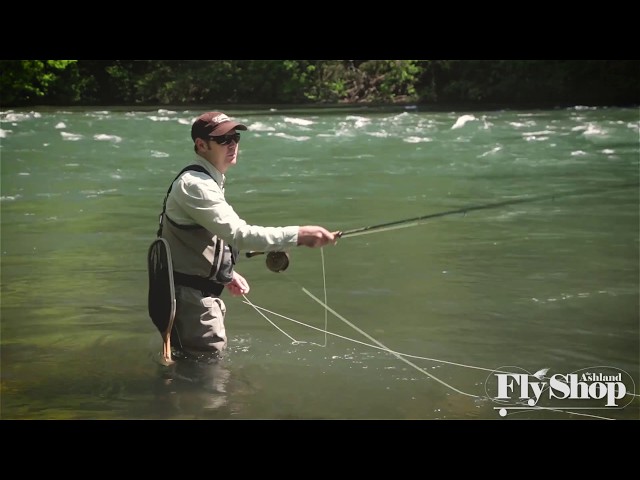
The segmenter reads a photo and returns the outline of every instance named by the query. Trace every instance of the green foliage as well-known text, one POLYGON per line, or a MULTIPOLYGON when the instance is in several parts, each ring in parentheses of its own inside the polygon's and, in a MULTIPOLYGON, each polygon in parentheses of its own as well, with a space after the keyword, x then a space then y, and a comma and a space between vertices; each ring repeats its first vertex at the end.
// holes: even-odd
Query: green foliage
POLYGON ((302 102, 306 100, 314 101, 317 96, 317 91, 309 87, 314 84, 316 76, 318 71, 317 62, 313 61, 303 61, 285 60, 283 64, 284 68, 287 73, 286 80, 282 86, 282 93, 289 98, 293 99, 293 103, 302 102))
POLYGON ((41 104, 58 105, 205 105, 236 105, 368 103, 426 103, 434 105, 511 105, 640 104, 640 62, 636 60, 303 60, 1 60, 0 65, 0 101, 3 107, 41 104))
POLYGON ((34 104, 44 100, 60 80, 62 71, 75 64, 78 60, 0 60, 0 105, 19 105, 34 104))
POLYGON ((418 62, 410 60, 370 60, 364 61, 348 60, 346 61, 327 61, 319 62, 315 71, 315 77, 309 77, 307 96, 308 100, 331 103, 342 102, 346 103, 363 102, 371 102, 390 103, 417 99, 415 86, 420 70, 418 62))
POLYGON ((589 104, 593 105, 640 104, 640 63, 636 60, 476 60, 463 61, 440 60, 424 63, 418 89, 421 98, 426 101, 443 104, 455 104, 486 105, 490 104, 539 106, 589 104))

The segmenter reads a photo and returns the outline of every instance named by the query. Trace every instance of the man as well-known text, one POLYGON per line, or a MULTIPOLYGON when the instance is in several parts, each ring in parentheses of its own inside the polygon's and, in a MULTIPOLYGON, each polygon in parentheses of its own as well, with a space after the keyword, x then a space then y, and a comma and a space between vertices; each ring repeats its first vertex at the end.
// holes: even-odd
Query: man
POLYGON ((322 247, 336 242, 339 234, 318 226, 302 226, 268 227, 248 225, 225 200, 224 189, 226 171, 237 162, 240 133, 248 128, 220 111, 201 114, 192 125, 191 134, 197 156, 187 171, 183 171, 174 181, 167 196, 158 235, 169 243, 172 260, 176 303, 175 318, 171 332, 171 345, 190 356, 215 356, 227 347, 227 339, 224 322, 226 309, 220 295, 225 287, 234 295, 247 294, 250 289, 248 282, 234 270, 235 260, 239 250, 280 251, 293 246, 322 247))

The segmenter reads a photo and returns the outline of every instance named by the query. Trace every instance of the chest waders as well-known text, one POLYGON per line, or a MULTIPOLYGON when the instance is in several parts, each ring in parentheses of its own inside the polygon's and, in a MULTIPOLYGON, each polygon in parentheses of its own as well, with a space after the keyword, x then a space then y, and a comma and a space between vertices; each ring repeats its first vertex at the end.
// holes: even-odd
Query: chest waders
POLYGON ((226 245, 222 239, 215 239, 214 251, 208 278, 198 275, 192 275, 174 271, 170 245, 166 238, 162 238, 164 218, 169 221, 171 225, 179 230, 203 231, 205 229, 198 225, 180 225, 170 219, 166 214, 166 203, 174 182, 186 171, 198 171, 204 173, 213 179, 211 175, 204 167, 195 164, 184 167, 171 183, 164 200, 162 212, 159 217, 159 228, 157 232, 157 237, 151 244, 148 251, 147 260, 149 282, 148 295, 148 310, 150 318, 162 336, 163 342, 163 358, 166 363, 173 363, 171 356, 171 334, 174 324, 176 309, 175 285, 181 285, 200 290, 204 296, 219 296, 222 292, 225 285, 231 281, 237 253, 235 249, 226 245))

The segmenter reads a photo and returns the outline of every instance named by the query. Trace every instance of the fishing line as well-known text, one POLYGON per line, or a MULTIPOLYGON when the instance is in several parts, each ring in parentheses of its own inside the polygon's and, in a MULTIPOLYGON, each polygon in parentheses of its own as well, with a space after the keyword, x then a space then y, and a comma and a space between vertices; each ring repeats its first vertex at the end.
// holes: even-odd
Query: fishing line
MULTIPOLYGON (((349 321, 337 312, 327 305, 326 272, 323 248, 320 248, 323 278, 324 303, 289 275, 284 275, 287 280, 291 281, 313 300, 322 306, 325 312, 325 328, 321 329, 280 314, 254 304, 244 295, 245 303, 249 305, 296 344, 305 343, 294 339, 271 321, 262 311, 264 311, 314 330, 320 331, 325 334, 325 345, 310 342, 318 346, 327 347, 327 336, 331 335, 348 341, 384 351, 391 354, 413 368, 459 394, 473 398, 495 400, 490 397, 476 395, 462 391, 435 376, 407 359, 408 358, 420 359, 472 369, 487 371, 493 373, 514 373, 509 372, 425 357, 407 354, 392 350, 349 321), (328 325, 327 312, 330 312, 339 319, 375 344, 369 344, 328 331, 328 325)), ((609 420, 614 420, 611 418, 548 407, 530 406, 523 402, 515 402, 524 406, 520 407, 509 407, 510 410, 517 410, 521 412, 535 410, 546 410, 572 414, 576 415, 609 420)), ((627 395, 639 396, 629 391, 627 395)))
MULTIPOLYGON (((310 343, 310 344, 322 347, 327 347, 328 343, 327 328, 328 330, 328 314, 325 308, 324 313, 324 329, 317 328, 291 319, 290 320, 319 331, 324 332, 324 344, 322 345, 317 343, 298 340, 295 339, 278 326, 270 319, 259 310, 263 310, 278 316, 282 316, 265 309, 264 309, 254 304, 243 294, 242 296, 247 304, 254 308, 257 312, 277 329, 291 340, 293 344, 303 344, 310 343)), ((320 248, 322 267, 323 286, 325 303, 327 302, 326 275, 323 248, 320 248)), ((283 276, 300 288, 304 288, 302 285, 288 275, 283 276)), ((285 270, 271 270, 274 271, 282 272, 285 270)), ((255 255, 262 253, 260 252, 254 252, 255 255)), ((269 252, 272 253, 281 253, 279 252, 269 252)))
MULTIPOLYGON (((374 349, 376 349, 404 357, 444 364, 494 373, 514 374, 514 372, 471 365, 417 355, 405 353, 389 349, 388 347, 380 346, 368 343, 348 337, 323 329, 314 326, 254 304, 249 301, 245 298, 245 303, 251 306, 259 312, 263 317, 268 318, 259 311, 263 311, 276 316, 311 329, 354 343, 374 349)), ((626 395, 637 397, 640 395, 627 391, 626 395)), ((331 311, 334 315, 338 314, 331 311)), ((306 342, 297 342, 301 344, 306 342)), ((325 311, 329 311, 328 307, 325 311)))
MULTIPOLYGON (((300 287, 305 294, 324 308, 325 314, 325 329, 320 329, 276 313, 255 305, 243 294, 245 301, 280 331, 296 343, 300 343, 287 334, 263 314, 262 310, 319 331, 325 333, 325 348, 327 344, 327 335, 332 335, 350 341, 385 351, 420 372, 459 394, 474 398, 487 398, 462 391, 443 381, 404 357, 421 359, 464 367, 493 372, 499 372, 496 370, 400 353, 392 350, 349 321, 327 305, 326 275, 323 249, 321 247, 321 256, 323 279, 324 303, 298 282, 286 275, 285 278, 300 287), (327 311, 331 313, 346 324, 375 344, 376 346, 338 335, 328 331, 327 311)), ((477 205, 385 223, 344 231, 337 234, 340 238, 393 230, 421 225, 425 220, 458 214, 466 214, 471 211, 498 208, 506 206, 545 200, 554 200, 562 197, 603 193, 608 190, 638 187, 638 183, 629 183, 611 187, 607 189, 595 188, 515 199, 486 204, 477 205)), ((563 412, 596 418, 607 419, 611 418, 560 410, 552 408, 527 406, 520 409, 540 409, 563 412)), ((283 267, 269 269, 282 273, 289 266, 288 255, 283 259, 283 267)), ((247 252, 245 256, 249 258, 264 252, 247 252)), ((638 396, 632 392, 628 395, 638 396)))
MULTIPOLYGON (((474 369, 483 370, 495 373, 514 373, 500 370, 484 368, 436 359, 406 354, 394 351, 390 349, 371 337, 360 329, 356 327, 330 308, 331 312, 350 326, 355 328, 380 346, 374 345, 324 330, 325 335, 327 334, 358 344, 390 353, 419 371, 423 373, 456 392, 466 396, 483 400, 487 399, 495 401, 492 397, 485 397, 464 392, 448 384, 402 357, 408 357, 427 360, 474 369)), ((612 418, 548 407, 536 406, 530 406, 523 402, 516 402, 524 407, 507 407, 510 409, 515 409, 520 411, 514 413, 524 413, 524 411, 545 410, 607 420, 613 420, 612 418)), ((242 296, 247 300, 243 302, 253 307, 260 315, 269 320, 272 325, 275 325, 260 310, 264 311, 290 321, 318 331, 324 331, 319 328, 256 305, 249 301, 245 295, 242 296)), ((494 407, 500 409, 505 407, 494 407)), ((296 342, 299 343, 307 343, 305 342, 296 342)), ((283 333, 285 332, 278 328, 283 333)))
POLYGON ((247 303, 254 308, 257 312, 277 329, 286 336, 290 339, 292 340, 293 344, 303 343, 296 340, 279 327, 266 316, 261 312, 259 311, 257 306, 255 306, 244 294, 242 295, 246 302, 247 303))
MULTIPOLYGON (((387 352, 421 372, 460 394, 476 398, 481 398, 481 397, 461 391, 434 376, 405 358, 405 356, 417 359, 421 359, 450 364, 470 368, 474 368, 487 371, 494 372, 495 370, 461 364, 423 357, 403 354, 392 350, 349 321, 327 305, 326 300, 327 296, 326 287, 325 261, 324 260, 323 248, 320 248, 321 256, 323 276, 323 286, 325 301, 324 303, 288 274, 282 275, 288 280, 298 286, 308 296, 322 306, 325 313, 325 328, 321 329, 305 323, 258 306, 252 303, 243 295, 247 303, 255 309, 265 318, 267 318, 261 311, 261 310, 312 329, 325 333, 325 348, 327 344, 327 336, 330 335, 349 341, 387 352), (327 311, 331 313, 353 329, 375 344, 375 345, 370 344, 347 337, 328 331, 327 311)), ((275 327, 283 333, 285 332, 278 327, 275 327)), ((285 333, 290 339, 292 337, 285 333)), ((274 326, 276 325, 270 321, 274 326)))
MULTIPOLYGON (((327 303, 327 295, 326 280, 325 265, 324 252, 324 248, 321 247, 320 250, 322 266, 323 285, 324 297, 324 302, 327 303)), ((323 347, 327 347, 327 340, 328 318, 328 313, 326 309, 324 310, 325 318, 325 322, 324 326, 325 334, 325 339, 323 347)))
POLYGON ((256 305, 250 302, 245 297, 246 302, 255 309, 263 311, 325 334, 325 345, 314 344, 320 346, 327 347, 327 335, 331 335, 348 341, 372 348, 381 350, 392 354, 414 359, 423 360, 490 372, 503 373, 514 373, 512 372, 502 372, 497 370, 432 358, 404 353, 395 351, 384 345, 335 311, 328 306, 327 301, 326 278, 325 259, 323 251, 324 249, 320 247, 323 277, 323 289, 325 302, 323 302, 314 295, 305 287, 288 273, 282 272, 281 276, 299 288, 308 296, 322 306, 325 314, 325 328, 323 329, 316 327, 256 305), (328 331, 328 311, 362 335, 375 344, 375 345, 350 338, 328 331))
MULTIPOLYGON (((498 373, 513 374, 513 372, 510 372, 458 363, 444 360, 415 355, 396 351, 384 346, 379 346, 361 341, 310 325, 295 319, 278 313, 252 303, 247 300, 245 303, 260 311, 263 311, 314 330, 354 343, 393 354, 409 358, 428 361, 479 370, 498 373)), ((358 330, 358 326, 348 325, 358 330)), ((333 310, 331 313, 338 316, 333 310)), ((368 336, 365 332, 363 336, 368 336)), ((329 309, 324 310, 329 312, 329 309)), ((377 342, 374 338, 374 343, 377 342)))
MULTIPOLYGON (((426 375, 447 387, 460 394, 474 398, 484 398, 477 395, 471 394, 461 391, 436 377, 407 359, 401 354, 390 349, 336 312, 308 291, 306 288, 302 287, 302 290, 313 299, 325 308, 325 312, 330 312, 349 326, 377 345, 372 345, 328 331, 312 326, 261 307, 255 305, 249 301, 245 295, 243 295, 247 303, 251 306, 261 315, 265 318, 268 318, 260 311, 263 310, 272 314, 315 330, 324 332, 325 336, 332 335, 345 340, 382 350, 391 354, 420 372, 426 375)), ((283 333, 282 329, 275 327, 283 333)), ((291 339, 292 337, 285 333, 291 339)), ((275 326, 273 322, 269 322, 275 326)))
MULTIPOLYGON (((381 347, 381 349, 390 353, 400 360, 404 362, 445 386, 456 392, 473 398, 484 399, 488 398, 493 401, 496 400, 487 396, 485 397, 464 392, 441 380, 403 357, 407 356, 393 351, 350 322, 327 305, 321 303, 321 301, 307 290, 303 288, 304 292, 338 318, 381 347)), ((609 420, 614 420, 611 418, 565 410, 549 407, 529 406, 525 401, 515 402, 527 406, 519 407, 508 407, 511 408, 516 408, 520 410, 545 410, 554 411, 609 420)), ((459 364, 461 366, 468 368, 475 368, 485 370, 490 370, 472 366, 459 364)), ((509 373, 496 370, 491 370, 492 372, 505 373, 509 373)), ((434 360, 439 362, 441 360, 434 360)))
POLYGON ((324 307, 324 308, 346 324, 386 351, 405 363, 417 370, 456 392, 466 396, 469 396, 473 398, 482 398, 478 396, 464 392, 452 386, 418 366, 414 363, 393 351, 383 344, 349 321, 341 315, 320 300, 305 288, 303 288, 302 291, 315 301, 324 307))

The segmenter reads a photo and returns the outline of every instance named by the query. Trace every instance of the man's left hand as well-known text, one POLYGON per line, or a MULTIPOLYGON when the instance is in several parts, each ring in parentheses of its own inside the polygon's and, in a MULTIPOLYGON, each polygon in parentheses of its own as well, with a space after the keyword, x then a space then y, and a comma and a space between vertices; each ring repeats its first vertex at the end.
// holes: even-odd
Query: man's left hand
POLYGON ((241 276, 241 275, 234 271, 232 281, 225 286, 230 292, 233 296, 237 296, 249 293, 250 288, 248 283, 245 278, 241 276))

